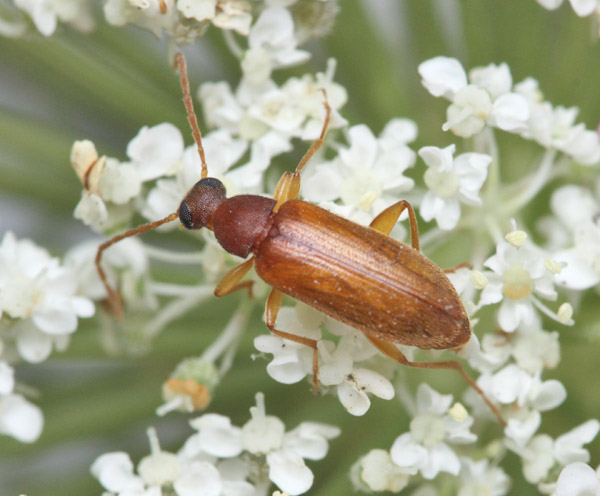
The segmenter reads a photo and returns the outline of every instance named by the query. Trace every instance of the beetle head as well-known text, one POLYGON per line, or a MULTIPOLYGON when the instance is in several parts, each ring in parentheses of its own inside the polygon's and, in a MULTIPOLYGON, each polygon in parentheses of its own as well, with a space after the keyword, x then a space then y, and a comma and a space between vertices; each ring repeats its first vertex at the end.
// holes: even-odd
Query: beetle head
POLYGON ((214 178, 204 178, 197 182, 186 195, 182 201, 178 210, 179 218, 183 226, 187 229, 199 229, 203 227, 213 230, 213 220, 214 212, 222 202, 226 200, 226 190, 222 182, 214 178))

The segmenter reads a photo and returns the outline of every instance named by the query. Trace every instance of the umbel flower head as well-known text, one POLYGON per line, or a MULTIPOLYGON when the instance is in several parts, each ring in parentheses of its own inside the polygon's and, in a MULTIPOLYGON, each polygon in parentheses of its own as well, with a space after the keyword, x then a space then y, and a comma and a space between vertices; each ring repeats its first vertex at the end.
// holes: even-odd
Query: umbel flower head
MULTIPOLYGON (((499 496, 536 490, 542 494, 581 495, 599 492, 594 445, 600 426, 594 412, 558 430, 555 419, 578 418, 594 401, 563 378, 564 371, 583 364, 596 343, 594 300, 600 279, 598 166, 600 158, 596 96, 590 89, 599 74, 592 60, 580 65, 582 37, 561 38, 552 51, 535 51, 535 65, 528 66, 522 28, 537 47, 538 32, 561 33, 560 14, 544 12, 535 2, 497 3, 493 13, 534 11, 538 17, 511 26, 494 51, 506 59, 468 68, 473 38, 485 43, 507 30, 496 14, 482 23, 477 11, 453 2, 416 2, 407 10, 387 2, 362 2, 360 10, 345 11, 329 40, 304 43, 329 32, 343 3, 335 0, 106 0, 100 7, 92 2, 65 0, 13 0, 0 5, 0 34, 15 38, 2 44, 3 67, 24 59, 29 81, 21 86, 20 70, 3 71, 11 110, 0 115, 7 179, 17 177, 59 211, 59 170, 29 172, 11 151, 23 145, 23 159, 43 148, 45 165, 68 134, 73 142, 82 128, 93 140, 79 139, 72 145, 71 162, 82 188, 74 216, 93 231, 85 242, 75 244, 62 259, 5 228, 0 246, 0 432, 12 442, 33 443, 45 429, 55 439, 57 403, 47 392, 81 383, 87 387, 65 419, 94 419, 83 407, 105 393, 109 422, 121 441, 92 464, 95 488, 112 496, 257 496, 327 492, 350 493, 349 483, 336 467, 356 458, 351 480, 360 491, 499 496), (280 196, 282 171, 292 172, 312 143, 310 159, 301 172, 300 198, 365 226, 388 232, 379 214, 408 200, 418 216, 420 250, 446 271, 468 315, 463 349, 433 351, 395 344, 385 326, 357 331, 305 305, 283 300, 274 327, 295 341, 268 333, 258 316, 270 289, 252 270, 231 289, 241 261, 221 248, 212 232, 179 233, 176 220, 160 226, 158 233, 122 240, 97 256, 99 244, 144 222, 174 217, 182 198, 205 173, 225 184, 228 195, 280 196), (157 76, 173 66, 173 55, 183 44, 200 86, 188 94, 202 105, 202 143, 190 145, 189 131, 164 121, 170 87, 157 76), (98 342, 112 354, 146 353, 161 339, 144 364, 178 358, 172 373, 149 384, 154 403, 148 407, 139 381, 96 380, 104 372, 122 374, 121 362, 95 358, 88 374, 73 373, 63 382, 59 371, 89 367, 88 345, 98 342), (150 453, 134 464, 123 414, 134 409, 145 419, 149 408, 159 415, 164 447, 149 428, 150 453), (389 356, 435 367, 469 361, 471 375, 489 403, 469 389, 462 398, 451 373, 407 370, 389 356), (293 400, 282 394, 281 417, 267 413, 261 393, 246 420, 236 410, 263 380, 273 395, 295 387, 293 400), (52 106, 12 96, 11 87, 35 85, 38 65, 53 96, 52 106), (52 140, 14 112, 52 108, 52 140), (435 16, 445 21, 439 37, 414 37, 414 26, 435 16), (185 441, 174 441, 183 413, 195 415, 185 441), (397 84, 399 75, 420 78, 426 91, 413 95, 410 85, 397 84), (460 53, 463 59, 440 56, 422 61, 409 50, 417 45, 420 52, 460 53), (329 465, 320 464, 343 429, 346 438, 329 465), (427 92, 448 102, 442 116, 428 107, 427 92), (243 289, 223 304, 212 302, 214 290, 243 289), (391 111, 413 101, 420 105, 409 119, 391 111), (115 145, 100 119, 111 114, 110 134, 129 141, 128 146, 115 145), (61 111, 71 99, 89 111, 61 111), (106 21, 110 24, 88 39, 83 33, 106 21), (479 39, 471 23, 493 27, 479 39), (118 300, 124 309, 121 322, 111 314, 118 300), (157 68, 149 53, 169 53, 157 68), (55 352, 67 351, 67 356, 40 367, 55 352), (85 333, 78 332, 81 321, 94 315, 85 333), (550 80, 539 68, 541 61, 553 69, 550 80), (334 418, 339 427, 307 419, 334 418), (157 35, 137 38, 131 27, 157 35), (76 115, 78 131, 63 130, 76 115), (551 103, 542 92, 543 86, 560 101, 551 103), (38 393, 50 407, 43 416, 38 393), (94 90, 90 94, 75 95, 78 87, 94 90), (21 127, 28 139, 12 139, 21 127), (451 41, 444 49, 428 44, 451 41), (417 384, 430 378, 441 385, 417 384), (379 45, 392 55, 382 59, 379 45), (106 276, 99 277, 96 256, 106 276), (402 9, 402 25, 393 14, 402 9)), ((383 293, 390 280, 367 271, 348 289, 336 284, 346 268, 330 261, 314 274, 315 283, 348 298, 363 280, 380 284, 383 293)), ((416 255, 407 241, 406 211, 389 235, 406 243, 396 264, 405 268, 416 255)), ((418 300, 428 272, 416 268, 399 282, 418 300)), ((56 231, 52 252, 74 235, 41 215, 44 233, 56 231)), ((579 16, 598 14, 598 0, 572 0, 568 3, 579 16)), ((308 270, 318 257, 297 257, 289 273, 308 270)), ((336 250, 352 250, 343 231, 328 239, 336 250)), ((59 437, 72 450, 91 448, 69 439, 70 423, 59 437)), ((364 245, 356 257, 378 258, 377 247, 364 245)), ((376 307, 367 295, 358 310, 370 316, 376 307)), ((424 308, 421 317, 443 314, 449 308, 424 308)), ((558 8, 561 0, 537 0, 546 8, 558 8)), ((3 201, 2 222, 15 219, 3 201)), ((597 375, 584 369, 590 391, 597 375)), ((332 316, 345 315, 342 297, 332 316)), ((294 255, 305 240, 284 248, 294 255)), ((140 362, 126 359, 126 374, 140 362)), ((378 317, 398 308, 376 309, 378 317)))
POLYGON ((283 422, 275 416, 266 415, 263 395, 259 392, 256 396, 257 405, 251 408, 251 419, 240 428, 233 425, 228 417, 216 414, 207 414, 192 420, 190 424, 197 432, 189 437, 177 454, 165 452, 160 449, 155 431, 150 428, 149 435, 152 453, 139 462, 136 475, 129 455, 122 452, 107 453, 96 459, 91 469, 93 474, 108 491, 123 496, 132 491, 149 494, 172 486, 176 496, 264 495, 271 482, 290 495, 298 495, 307 492, 313 484, 313 475, 303 459, 320 460, 328 453, 328 441, 340 435, 340 429, 330 425, 308 422, 304 422, 292 431, 286 432, 283 422))

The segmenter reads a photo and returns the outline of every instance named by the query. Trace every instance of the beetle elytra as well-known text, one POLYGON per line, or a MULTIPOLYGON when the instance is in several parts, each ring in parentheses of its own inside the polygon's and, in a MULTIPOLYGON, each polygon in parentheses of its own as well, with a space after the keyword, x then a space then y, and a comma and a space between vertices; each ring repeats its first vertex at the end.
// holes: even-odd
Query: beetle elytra
POLYGON ((104 250, 122 239, 154 228, 178 217, 186 229, 198 229, 205 227, 213 231, 217 240, 226 251, 244 258, 251 257, 228 272, 215 288, 215 296, 220 297, 251 286, 251 281, 241 281, 253 266, 258 276, 272 287, 266 303, 265 315, 266 325, 275 335, 313 348, 313 386, 318 384, 318 364, 317 341, 279 330, 275 326, 284 294, 289 295, 362 332, 379 351, 401 364, 415 368, 456 370, 476 390, 502 424, 506 425, 499 411, 457 361, 411 362, 395 345, 400 344, 438 350, 459 349, 471 338, 471 325, 461 299, 444 272, 420 252, 416 217, 411 205, 402 199, 379 214, 368 227, 359 225, 312 204, 299 200, 300 172, 322 145, 332 112, 325 96, 326 115, 320 136, 307 151, 293 173, 286 172, 279 181, 272 199, 256 195, 238 195, 227 199, 224 185, 217 179, 209 177, 202 142, 191 99, 184 56, 179 52, 175 58, 180 74, 185 106, 202 164, 201 180, 194 185, 182 201, 178 210, 163 219, 128 231, 109 240, 100 246, 96 258, 97 268, 118 316, 122 313, 118 296, 108 284, 100 262, 104 250), (389 234, 399 217, 406 209, 409 215, 412 247, 390 238, 389 234))

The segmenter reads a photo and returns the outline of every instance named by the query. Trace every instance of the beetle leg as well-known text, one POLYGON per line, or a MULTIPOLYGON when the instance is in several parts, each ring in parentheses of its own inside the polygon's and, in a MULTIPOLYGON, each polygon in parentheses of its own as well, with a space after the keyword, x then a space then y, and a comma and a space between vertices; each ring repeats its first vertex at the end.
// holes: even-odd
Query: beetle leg
POLYGON ((267 300, 265 310, 265 318, 266 324, 272 333, 280 337, 312 348, 313 350, 313 392, 317 394, 318 378, 318 350, 317 345, 318 341, 313 339, 308 338, 276 329, 275 325, 284 295, 281 291, 272 288, 267 300))
POLYGON ((407 200, 400 200, 387 208, 377 215, 370 225, 370 227, 388 236, 398 219, 399 217, 405 209, 408 209, 411 234, 412 247, 418 251, 420 251, 419 245, 418 228, 416 217, 412 206, 407 200))
POLYGON ((273 197, 277 202, 273 210, 276 213, 283 202, 293 199, 299 198, 300 182, 300 172, 317 151, 324 145, 324 138, 330 122, 331 116, 331 108, 327 100, 326 92, 322 89, 324 96, 324 103, 326 114, 320 136, 314 141, 309 149, 301 159, 294 173, 285 172, 279 181, 276 187, 273 197))
POLYGON ((443 272, 447 274, 449 273, 453 273, 462 268, 465 268, 472 269, 472 265, 467 262, 462 262, 454 267, 445 269, 443 269, 443 272))
POLYGON ((507 426, 506 422, 495 405, 490 401, 486 395, 475 382, 464 370, 459 362, 455 361, 425 362, 413 362, 408 360, 405 356, 394 344, 365 334, 367 338, 371 341, 373 345, 386 355, 396 361, 404 365, 411 367, 425 369, 451 369, 460 373, 466 381, 482 398, 502 425, 507 426))
POLYGON ((226 273, 216 287, 214 293, 216 297, 221 297, 242 289, 247 289, 250 297, 252 296, 252 288, 254 281, 248 281, 240 282, 240 281, 252 267, 254 260, 254 256, 246 261, 238 265, 226 273))
POLYGON ((277 212, 280 206, 287 201, 293 199, 297 199, 299 195, 300 185, 300 176, 296 173, 285 172, 277 184, 273 197, 277 203, 272 211, 277 212))

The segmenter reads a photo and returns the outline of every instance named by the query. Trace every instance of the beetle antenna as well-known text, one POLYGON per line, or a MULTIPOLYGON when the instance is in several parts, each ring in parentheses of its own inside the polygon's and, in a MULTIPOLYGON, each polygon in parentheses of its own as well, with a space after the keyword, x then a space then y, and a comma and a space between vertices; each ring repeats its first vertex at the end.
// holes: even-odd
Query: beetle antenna
POLYGON ((175 55, 175 62, 178 68, 180 75, 180 82, 183 94, 183 99, 188 119, 202 164, 201 179, 207 178, 208 174, 201 134, 198 124, 191 96, 189 82, 185 57, 182 52, 177 52, 175 55))
MULTIPOLYGON (((174 220, 178 218, 178 212, 175 212, 160 220, 153 222, 131 229, 108 240, 99 246, 95 260, 97 271, 102 282, 107 292, 109 301, 118 319, 122 321, 123 313, 121 299, 117 292, 108 284, 106 275, 101 265, 102 256, 104 251, 114 244, 124 239, 156 228, 163 224, 174 220)), ((207 178, 208 174, 201 134, 194 109, 190 89, 185 58, 182 52, 175 53, 175 62, 180 74, 180 82, 183 94, 183 99, 188 119, 202 164, 201 179, 207 178)), ((166 3, 160 1, 161 13, 166 13, 166 3)))
POLYGON ((175 212, 160 220, 131 229, 108 240, 100 245, 97 252, 95 260, 97 271, 108 295, 109 301, 116 315, 118 320, 122 320, 123 314, 121 299, 115 290, 112 289, 108 283, 105 272, 101 266, 102 255, 105 250, 114 244, 126 238, 154 229, 159 226, 178 218, 178 212, 175 212))
POLYGON ((323 146, 324 142, 324 138, 330 123, 331 117, 331 107, 328 102, 327 93, 325 89, 319 88, 323 94, 324 98, 323 104, 325 108, 325 117, 322 129, 319 137, 312 145, 302 158, 295 170, 295 174, 299 174, 299 173, 309 161, 316 152, 323 146))

